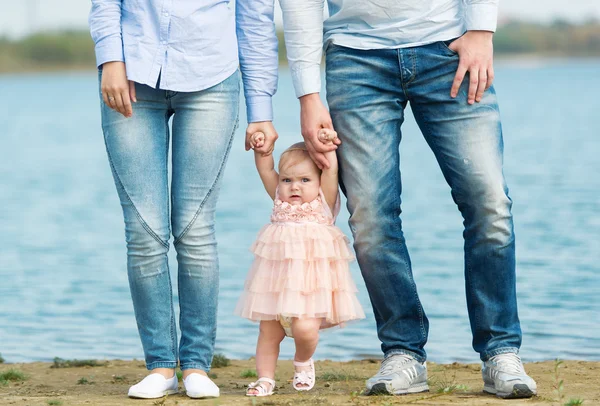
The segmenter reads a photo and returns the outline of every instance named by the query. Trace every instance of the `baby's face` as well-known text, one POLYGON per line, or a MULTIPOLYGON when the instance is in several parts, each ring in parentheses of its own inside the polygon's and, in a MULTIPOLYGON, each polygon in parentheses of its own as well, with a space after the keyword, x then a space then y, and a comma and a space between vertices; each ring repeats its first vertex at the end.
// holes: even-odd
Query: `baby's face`
POLYGON ((279 176, 279 198, 284 201, 294 205, 299 205, 303 203, 310 202, 315 199, 319 194, 320 180, 320 176, 317 166, 309 159, 305 159, 297 164, 282 171, 279 176))

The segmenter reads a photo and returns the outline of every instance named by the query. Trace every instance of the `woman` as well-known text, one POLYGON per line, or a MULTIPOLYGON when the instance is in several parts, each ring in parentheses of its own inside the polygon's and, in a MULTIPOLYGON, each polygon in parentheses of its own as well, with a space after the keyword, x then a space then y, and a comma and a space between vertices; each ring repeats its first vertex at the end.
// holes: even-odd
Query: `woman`
POLYGON ((108 157, 124 214, 127 248, 127 268, 135 314, 149 375, 129 390, 129 397, 158 398, 177 391, 176 367, 179 362, 187 395, 196 398, 219 396, 219 389, 207 376, 212 360, 215 339, 218 286, 218 263, 214 230, 215 210, 221 178, 238 120, 239 82, 238 64, 242 70, 249 123, 247 134, 262 131, 269 138, 261 152, 268 154, 277 135, 272 125, 271 99, 276 90, 277 76, 277 42, 273 20, 273 0, 239 0, 235 11, 233 1, 213 0, 194 2, 182 0, 93 0, 89 20, 100 75, 102 125, 108 157), (167 256, 171 232, 177 253, 181 340, 178 344, 167 256), (168 152, 172 136, 171 191, 169 185, 168 152), (168 123, 172 117, 171 132, 168 123))

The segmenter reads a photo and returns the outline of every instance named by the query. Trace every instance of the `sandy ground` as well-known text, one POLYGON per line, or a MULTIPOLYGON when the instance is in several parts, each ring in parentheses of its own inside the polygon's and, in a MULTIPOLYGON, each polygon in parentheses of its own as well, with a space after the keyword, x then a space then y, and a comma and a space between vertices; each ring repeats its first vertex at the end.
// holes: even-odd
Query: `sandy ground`
POLYGON ((126 397, 128 387, 147 375, 142 361, 110 361, 98 361, 99 366, 52 368, 53 363, 0 364, 0 405, 7 405, 238 405, 381 405, 404 404, 431 405, 565 405, 572 399, 582 399, 585 406, 600 405, 600 362, 566 361, 559 366, 557 375, 554 361, 526 364, 527 371, 538 382, 538 396, 528 400, 502 400, 482 392, 482 383, 479 364, 451 364, 447 365, 428 363, 430 392, 403 396, 361 396, 360 392, 364 387, 364 380, 378 371, 379 361, 371 360, 344 362, 320 361, 316 363, 317 373, 317 384, 311 392, 297 393, 291 386, 292 366, 291 361, 279 361, 276 379, 279 385, 274 396, 261 398, 248 398, 244 396, 244 387, 254 379, 242 377, 243 373, 255 368, 252 360, 233 360, 229 366, 213 369, 211 373, 221 389, 221 398, 209 400, 193 400, 186 397, 184 392, 156 400, 133 400, 126 397), (24 373, 24 381, 5 380, 10 369, 24 373), (557 391, 557 382, 563 380, 563 390, 557 391))

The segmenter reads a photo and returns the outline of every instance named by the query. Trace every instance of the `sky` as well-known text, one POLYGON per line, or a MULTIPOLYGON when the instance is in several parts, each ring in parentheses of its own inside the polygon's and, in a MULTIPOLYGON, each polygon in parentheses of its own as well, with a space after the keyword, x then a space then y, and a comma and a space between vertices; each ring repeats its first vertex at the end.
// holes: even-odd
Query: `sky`
MULTIPOLYGON (((91 4, 91 0, 0 0, 0 36, 19 37, 35 31, 68 28, 83 29, 87 28, 87 17, 91 4)), ((513 17, 533 21, 548 21, 559 18, 575 21, 579 21, 593 17, 600 20, 600 0, 571 0, 567 2, 560 0, 500 0, 500 18, 513 17)), ((276 21, 280 25, 281 20, 279 16, 276 21)))

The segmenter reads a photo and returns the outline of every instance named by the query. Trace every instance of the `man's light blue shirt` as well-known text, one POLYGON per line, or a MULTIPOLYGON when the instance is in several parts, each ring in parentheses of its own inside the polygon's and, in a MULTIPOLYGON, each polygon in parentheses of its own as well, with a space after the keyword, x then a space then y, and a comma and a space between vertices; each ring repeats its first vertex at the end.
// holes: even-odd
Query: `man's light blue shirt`
POLYGON ((329 16, 324 23, 322 18, 325 0, 280 0, 283 16, 288 60, 297 97, 321 91, 321 78, 320 67, 323 45, 333 44, 355 49, 367 50, 374 49, 393 49, 418 46, 455 38, 471 30, 495 31, 497 22, 498 0, 327 0, 329 16))
POLYGON ((93 0, 89 19, 90 29, 95 45, 97 66, 113 61, 125 61, 128 79, 151 87, 174 91, 187 92, 199 91, 215 85, 232 75, 240 65, 243 81, 249 122, 272 121, 272 98, 277 88, 277 41, 273 17, 275 0, 237 0, 237 7, 233 0, 93 0))

